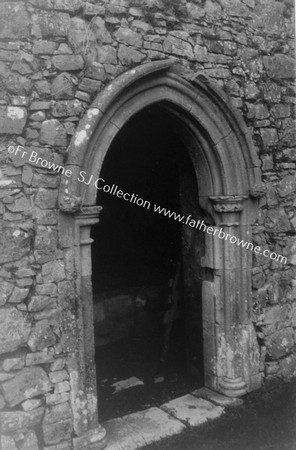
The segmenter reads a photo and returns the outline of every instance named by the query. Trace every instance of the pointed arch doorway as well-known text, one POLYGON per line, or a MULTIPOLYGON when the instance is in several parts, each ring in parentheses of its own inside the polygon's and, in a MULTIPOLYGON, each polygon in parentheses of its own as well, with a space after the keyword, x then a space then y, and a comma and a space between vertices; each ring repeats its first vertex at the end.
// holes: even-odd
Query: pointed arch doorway
POLYGON ((99 223, 92 228, 92 283, 93 287, 97 369, 100 417, 105 420, 132 412, 182 395, 203 385, 202 301, 202 282, 205 276, 201 263, 205 245, 204 232, 192 226, 199 220, 206 219, 207 223, 213 223, 199 207, 197 183, 193 165, 181 137, 174 131, 179 124, 163 102, 159 102, 143 109, 133 116, 117 134, 108 151, 103 163, 98 186, 97 204, 103 206, 99 223), (114 395, 113 380, 123 380, 137 376, 144 385, 114 395), (164 207, 171 217, 164 216, 164 207))
MULTIPOLYGON (((69 353, 69 364, 72 371, 72 405, 74 412, 75 432, 78 437, 87 436, 100 440, 99 434, 95 437, 98 423, 96 385, 94 357, 94 344, 90 238, 91 226, 98 222, 101 207, 96 204, 97 192, 95 183, 86 184, 79 181, 81 171, 88 175, 94 173, 99 178, 103 162, 114 138, 131 118, 149 106, 161 103, 168 113, 173 115, 175 129, 191 159, 198 188, 198 198, 196 202, 213 221, 213 226, 251 242, 251 226, 256 217, 257 207, 256 196, 260 190, 260 176, 259 161, 249 138, 247 129, 238 113, 230 107, 229 99, 209 81, 202 76, 189 80, 184 78, 178 69, 168 60, 139 66, 121 75, 100 93, 81 121, 70 145, 67 167, 71 172, 71 177, 63 177, 59 200, 61 237, 66 257, 74 259, 73 274, 77 299, 77 331, 75 349, 69 353), (62 234, 67 227, 67 240, 62 234)), ((202 318, 204 349, 204 377, 206 386, 230 396, 238 396, 258 386, 259 369, 257 340, 251 319, 251 254, 240 248, 205 231, 204 235, 205 245, 201 262, 205 275, 201 283, 202 303, 202 318)), ((196 248, 192 242, 191 249, 196 248)))

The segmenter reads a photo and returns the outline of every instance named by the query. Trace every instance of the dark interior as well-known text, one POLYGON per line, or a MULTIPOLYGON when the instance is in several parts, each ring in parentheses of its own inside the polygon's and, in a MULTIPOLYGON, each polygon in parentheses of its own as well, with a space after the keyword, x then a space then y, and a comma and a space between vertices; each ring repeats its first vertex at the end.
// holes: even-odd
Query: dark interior
POLYGON ((134 193, 151 204, 149 208, 142 207, 98 190, 97 203, 103 207, 99 224, 93 227, 92 236, 94 240, 92 248, 94 307, 103 306, 104 312, 95 326, 99 405, 101 421, 153 405, 162 403, 167 400, 189 392, 202 384, 202 353, 199 360, 200 372, 194 376, 188 374, 186 360, 186 330, 182 252, 182 225, 177 221, 154 212, 154 203, 182 215, 182 206, 180 200, 180 178, 185 171, 194 172, 186 149, 177 135, 175 118, 161 105, 156 105, 145 109, 136 115, 119 131, 106 155, 100 175, 108 185, 116 184, 123 192, 134 193), (115 394, 112 385, 116 381, 126 379, 133 376, 138 377, 145 384, 115 394), (172 290, 177 304, 174 315, 169 313, 172 303, 172 290), (171 329, 167 324, 167 316, 173 317, 171 329))

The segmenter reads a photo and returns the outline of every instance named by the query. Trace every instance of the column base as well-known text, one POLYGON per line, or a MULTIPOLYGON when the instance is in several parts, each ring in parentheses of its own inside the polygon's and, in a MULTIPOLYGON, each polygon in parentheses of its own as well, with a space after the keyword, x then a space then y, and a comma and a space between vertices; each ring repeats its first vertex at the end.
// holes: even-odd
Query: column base
POLYGON ((225 395, 229 397, 239 397, 247 393, 247 386, 244 380, 240 377, 233 379, 227 377, 223 377, 219 382, 219 391, 223 393, 225 395))
POLYGON ((73 439, 73 446, 74 450, 102 450, 106 447, 107 443, 106 430, 99 424, 98 427, 90 430, 84 435, 73 439))

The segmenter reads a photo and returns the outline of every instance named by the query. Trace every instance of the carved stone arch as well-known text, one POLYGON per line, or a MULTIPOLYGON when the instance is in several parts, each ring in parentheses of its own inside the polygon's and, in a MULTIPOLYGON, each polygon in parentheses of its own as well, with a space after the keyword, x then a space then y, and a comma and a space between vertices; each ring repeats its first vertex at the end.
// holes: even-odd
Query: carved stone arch
MULTIPOLYGON (((73 236, 73 240, 62 236, 61 240, 66 241, 65 250, 73 256, 78 303, 77 352, 72 358, 72 364, 77 374, 72 390, 72 403, 76 413, 75 430, 78 437, 97 427, 95 376, 85 372, 94 361, 94 351, 92 321, 92 305, 90 235, 91 225, 97 222, 100 209, 96 204, 97 190, 93 182, 87 185, 78 181, 80 171, 98 178, 106 154, 115 136, 130 118, 147 106, 157 103, 174 115, 179 134, 185 145, 196 168, 200 206, 213 217, 215 224, 222 232, 251 242, 251 226, 257 214, 256 195, 261 191, 260 164, 244 121, 224 92, 201 74, 189 79, 168 60, 141 65, 122 74, 100 92, 81 120, 70 144, 66 166, 71 172, 71 176, 63 176, 60 189, 59 200, 61 230, 73 236), (79 407, 82 403, 87 406, 88 416, 82 418, 79 407)), ((203 309, 205 384, 209 387, 230 396, 238 396, 258 386, 259 370, 259 352, 251 317, 251 252, 226 240, 205 233, 206 249, 203 265, 212 271, 212 279, 203 281, 203 309)))

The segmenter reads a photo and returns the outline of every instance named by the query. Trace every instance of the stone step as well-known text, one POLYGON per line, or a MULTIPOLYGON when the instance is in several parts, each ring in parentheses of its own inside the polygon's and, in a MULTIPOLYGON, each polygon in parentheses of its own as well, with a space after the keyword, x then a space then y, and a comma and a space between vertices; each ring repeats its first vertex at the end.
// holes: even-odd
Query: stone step
POLYGON ((189 394, 170 401, 158 407, 154 407, 118 418, 112 419, 102 424, 107 431, 108 443, 106 450, 134 450, 145 446, 160 440, 180 433, 188 427, 201 425, 207 421, 213 419, 220 417, 224 412, 224 406, 232 406, 242 403, 234 401, 241 399, 229 399, 206 388, 202 388, 189 394))
POLYGON ((107 450, 134 450, 162 439, 179 433, 186 429, 185 425, 161 409, 156 407, 153 407, 146 410, 127 415, 120 418, 116 418, 108 421, 103 424, 107 432, 108 443, 106 449, 107 450))

